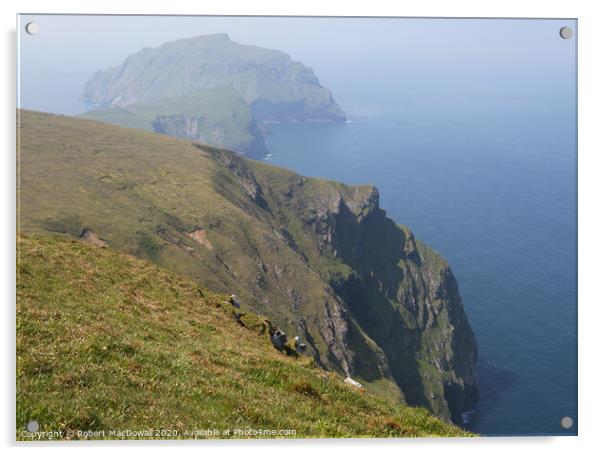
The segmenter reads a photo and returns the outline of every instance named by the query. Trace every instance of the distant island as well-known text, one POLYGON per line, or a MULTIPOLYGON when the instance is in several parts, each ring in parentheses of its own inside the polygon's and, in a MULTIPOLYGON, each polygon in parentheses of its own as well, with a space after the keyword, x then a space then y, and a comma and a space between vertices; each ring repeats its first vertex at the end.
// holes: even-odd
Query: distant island
POLYGON ((255 158, 263 156, 267 151, 264 138, 264 126, 272 122, 346 122, 345 114, 335 101, 329 89, 322 86, 311 68, 293 60, 284 52, 234 42, 225 34, 211 34, 166 43, 156 48, 145 48, 129 57, 120 65, 97 73, 86 83, 82 98, 98 108, 81 116, 123 126, 149 130, 233 150, 240 154, 255 158))

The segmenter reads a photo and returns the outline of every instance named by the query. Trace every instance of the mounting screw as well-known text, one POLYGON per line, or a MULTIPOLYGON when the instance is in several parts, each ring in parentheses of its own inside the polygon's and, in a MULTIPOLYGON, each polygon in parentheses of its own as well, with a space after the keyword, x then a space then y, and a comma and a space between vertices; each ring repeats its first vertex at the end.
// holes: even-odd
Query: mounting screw
POLYGON ((573 33, 572 29, 569 27, 565 27, 567 26, 563 27, 559 30, 560 37, 564 39, 568 39, 572 37, 573 33))
POLYGON ((561 424, 562 428, 566 429, 570 429, 573 425, 573 420, 571 417, 567 416, 566 416, 561 419, 561 424))
POLYGON ((30 22, 25 25, 25 31, 30 35, 34 35, 38 33, 39 31, 39 27, 37 23, 33 22, 30 22))

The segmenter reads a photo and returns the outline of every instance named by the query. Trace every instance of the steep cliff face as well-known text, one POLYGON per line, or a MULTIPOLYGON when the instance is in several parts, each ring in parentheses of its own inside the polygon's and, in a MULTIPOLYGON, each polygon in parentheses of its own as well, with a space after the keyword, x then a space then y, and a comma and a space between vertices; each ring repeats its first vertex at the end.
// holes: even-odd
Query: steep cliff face
POLYGON ((258 124, 275 121, 290 122, 344 122, 346 117, 328 89, 322 86, 311 68, 293 60, 284 52, 239 44, 230 40, 226 34, 214 34, 170 42, 156 48, 147 48, 129 56, 120 66, 97 72, 87 83, 81 98, 100 108, 83 116, 131 127, 140 127, 140 116, 147 118, 145 124, 151 129, 159 123, 156 131, 196 140, 201 140, 210 145, 229 148, 255 157, 266 151, 258 124), (209 102, 203 100, 191 106, 190 100, 200 96, 207 98, 208 94, 214 99, 209 102), (195 126, 201 122, 205 124, 198 127, 205 133, 196 135, 195 126), (223 136, 215 133, 224 130, 234 126, 223 136), (246 140, 235 140, 235 136, 247 136, 246 140), (232 104, 232 92, 239 98, 232 104), (247 112, 253 117, 252 121, 247 120, 247 112))
MULTIPOLYGON (((472 408, 479 398, 476 377, 477 344, 463 308, 456 281, 449 266, 442 257, 416 239, 406 227, 396 225, 379 206, 379 192, 373 187, 360 187, 352 191, 333 191, 322 195, 300 183, 286 190, 287 207, 308 226, 315 236, 318 256, 308 261, 330 285, 341 304, 340 317, 329 317, 338 326, 344 350, 354 352, 354 346, 347 331, 350 323, 361 328, 363 333, 381 349, 372 353, 379 361, 367 370, 377 368, 378 374, 392 377, 402 390, 408 403, 427 407, 440 415, 460 423, 462 412, 472 408), (323 268, 313 261, 323 261, 326 256, 339 266, 323 268)), ((370 377, 372 372, 363 370, 362 356, 343 356, 339 362, 352 374, 370 377)))
POLYGON ((240 141, 233 141, 228 129, 218 122, 209 120, 205 116, 177 114, 175 115, 157 115, 153 122, 153 131, 179 138, 192 140, 213 145, 219 147, 225 147, 243 155, 253 158, 259 158, 265 156, 267 150, 262 132, 255 120, 251 118, 239 127, 246 133, 240 141))
POLYGON ((163 98, 156 101, 140 101, 124 107, 99 109, 83 113, 83 117, 132 128, 138 128, 226 148, 248 157, 257 158, 264 156, 267 152, 263 134, 248 104, 233 88, 222 86, 207 90, 199 90, 184 97, 163 98))
POLYGON ((337 294, 349 309, 351 315, 363 329, 384 351, 391 374, 404 393, 408 403, 425 406, 457 422, 461 421, 461 413, 474 405, 478 397, 475 367, 477 352, 475 339, 463 309, 456 281, 448 265, 443 258, 416 239, 407 228, 395 225, 378 206, 378 192, 374 189, 360 205, 354 206, 341 199, 337 212, 329 212, 326 217, 318 220, 315 226, 323 239, 323 247, 351 269, 349 274, 330 274, 329 281, 337 294))
POLYGON ((63 236, 81 236, 89 230, 109 246, 148 259, 163 267, 192 278, 216 292, 235 293, 257 313, 263 314, 291 335, 300 335, 309 344, 309 352, 320 366, 356 377, 371 390, 392 399, 425 406, 444 419, 460 422, 460 413, 471 408, 477 397, 475 368, 476 342, 464 312, 455 279, 445 260, 415 238, 407 228, 395 224, 379 206, 377 190, 371 186, 349 186, 335 182, 303 177, 284 169, 242 158, 232 152, 157 135, 85 120, 25 112, 21 112, 20 145, 21 156, 20 227, 25 232, 49 232, 63 236))

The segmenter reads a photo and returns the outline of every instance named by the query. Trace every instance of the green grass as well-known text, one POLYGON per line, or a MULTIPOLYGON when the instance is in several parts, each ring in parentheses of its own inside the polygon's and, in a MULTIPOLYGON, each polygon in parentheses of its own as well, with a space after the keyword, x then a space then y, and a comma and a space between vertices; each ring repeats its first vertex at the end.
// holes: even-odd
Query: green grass
MULTIPOLYGON (((321 337, 319 326, 324 302, 333 302, 332 292, 321 273, 332 267, 346 268, 333 258, 318 254, 315 240, 301 219, 285 206, 279 207, 281 196, 300 176, 275 167, 263 186, 272 188, 274 195, 266 195, 272 202, 269 211, 262 210, 244 191, 244 186, 263 176, 264 164, 240 159, 229 152, 197 147, 192 143, 149 132, 131 130, 88 120, 21 111, 19 213, 20 231, 26 233, 52 233, 74 238, 85 228, 91 229, 114 248, 150 260, 172 271, 192 278, 215 292, 236 293, 257 312, 268 316, 291 334, 296 334, 295 320, 304 320, 326 365, 337 367, 327 359, 328 345, 321 337), (215 250, 210 251, 185 235, 198 227, 204 229, 215 250), (303 293, 306 303, 296 312, 292 310, 287 288, 303 293), (292 247, 282 233, 293 230, 300 251, 314 259, 310 269, 302 255, 292 247), (169 242, 157 234, 157 227, 165 228, 180 244, 169 242), (222 159, 232 160, 234 171, 221 163, 222 159)), ((340 192, 351 199, 355 189, 334 182, 306 179, 308 193, 315 192, 315 197, 335 199, 340 192)))
MULTIPOLYGON (((186 117, 194 127, 194 137, 189 138, 217 147, 223 147, 238 151, 246 151, 257 140, 264 140, 253 135, 261 135, 254 129, 252 115, 248 104, 237 92, 228 87, 216 87, 210 90, 198 90, 183 97, 163 98, 159 100, 139 102, 123 107, 89 111, 81 115, 82 117, 127 127, 155 131, 155 123, 161 117, 171 117, 175 118, 186 117)), ((186 138, 192 133, 186 131, 183 125, 176 126, 174 122, 165 133, 173 136, 186 138)))
POLYGON ((452 280, 441 281, 451 273, 443 259, 385 216, 378 207, 373 186, 348 186, 337 182, 303 177, 284 169, 239 157, 234 153, 146 131, 123 128, 86 119, 19 111, 19 234, 51 234, 73 240, 88 228, 113 249, 137 256, 220 294, 236 293, 253 312, 269 318, 291 337, 299 335, 307 341, 309 353, 321 367, 343 373, 347 369, 371 390, 391 400, 423 405, 446 420, 452 417, 442 389, 445 383, 472 386, 475 343, 452 280), (192 239, 189 234, 201 228, 211 248, 192 239))
POLYGON ((62 431, 63 437, 71 437, 69 431, 100 431, 121 430, 158 429, 167 431, 156 438, 193 438, 187 431, 209 429, 257 429, 294 430, 294 434, 279 437, 386 437, 465 436, 469 434, 430 415, 426 410, 391 404, 368 393, 363 394, 344 385, 340 376, 316 368, 309 357, 291 358, 273 349, 266 337, 237 324, 225 296, 211 293, 194 282, 168 272, 150 263, 113 250, 58 236, 21 236, 18 245, 17 308, 17 439, 27 439, 23 429, 28 421, 38 420, 42 431, 62 431))
POLYGON ((86 112, 80 115, 82 117, 131 128, 144 129, 144 130, 153 131, 153 123, 154 117, 151 115, 147 116, 137 113, 130 109, 120 108, 115 108, 111 109, 99 109, 86 112))

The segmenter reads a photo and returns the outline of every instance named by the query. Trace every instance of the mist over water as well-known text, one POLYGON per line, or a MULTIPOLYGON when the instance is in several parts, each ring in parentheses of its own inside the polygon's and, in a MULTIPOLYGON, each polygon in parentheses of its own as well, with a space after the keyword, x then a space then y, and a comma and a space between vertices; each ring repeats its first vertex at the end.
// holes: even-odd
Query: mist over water
POLYGON ((470 419, 469 428, 484 434, 575 434, 577 421, 576 240, 576 96, 575 40, 563 40, 557 35, 560 26, 577 24, 567 20, 494 20, 222 18, 87 18, 74 29, 66 18, 39 17, 41 33, 48 32, 46 41, 21 39, 21 107, 73 115, 89 109, 78 99, 91 72, 118 64, 131 52, 177 38, 224 31, 235 41, 283 50, 312 68, 350 118, 350 124, 284 124, 272 126, 268 139, 269 161, 306 175, 339 180, 351 184, 375 184, 380 191, 381 205, 396 222, 409 226, 415 234, 447 258, 456 276, 467 313, 479 344, 480 404, 470 419), (576 426, 563 431, 559 421, 566 415, 572 417, 576 426), (84 28, 89 34, 74 41, 72 34, 84 28))

